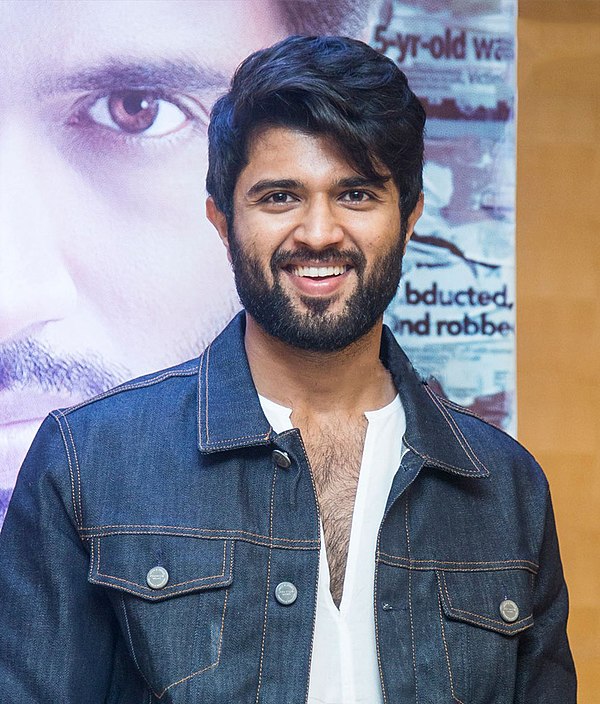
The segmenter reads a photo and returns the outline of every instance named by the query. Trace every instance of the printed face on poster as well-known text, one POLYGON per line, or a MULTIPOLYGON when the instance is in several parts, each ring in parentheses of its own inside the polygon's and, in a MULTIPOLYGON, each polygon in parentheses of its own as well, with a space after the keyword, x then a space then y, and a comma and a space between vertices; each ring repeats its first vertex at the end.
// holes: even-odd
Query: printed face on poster
POLYGON ((333 30, 353 24, 360 33, 370 2, 359 3, 348 13, 319 11, 318 3, 305 3, 305 18, 289 3, 272 0, 155 0, 27 1, 4 1, 0 9, 2 75, 0 81, 1 190, 0 329, 0 509, 5 504, 26 451, 42 419, 53 408, 72 405, 122 381, 197 355, 239 308, 225 249, 204 214, 208 116, 214 99, 225 90, 236 66, 249 54, 307 26, 314 31, 330 20, 333 30))
MULTIPOLYGON (((0 523, 22 459, 41 421, 50 409, 75 404, 129 378, 196 356, 240 307, 224 249, 204 214, 207 118, 214 99, 225 90, 233 70, 245 56, 292 33, 342 33, 370 40, 406 68, 422 53, 415 39, 403 39, 405 59, 395 56, 393 43, 381 48, 373 34, 387 14, 389 20, 379 37, 403 27, 404 34, 423 34, 418 23, 446 11, 433 2, 414 5, 410 22, 402 15, 403 3, 382 3, 377 0, 302 3, 279 0, 102 0, 57 2, 6 0, 0 8, 2 74, 0 78, 0 233, 0 523)), ((429 147, 426 200, 430 199, 429 226, 421 235, 453 243, 478 227, 479 219, 465 218, 461 205, 485 189, 487 202, 492 202, 503 182, 497 172, 499 149, 492 138, 451 133, 429 147)), ((419 367, 419 356, 426 360, 425 372, 434 371, 441 355, 431 359, 431 344, 423 345, 404 320, 411 316, 414 329, 430 310, 402 299, 391 311, 393 327, 419 367)), ((431 282, 414 276, 422 261, 451 259, 452 250, 434 239, 411 244, 405 266, 411 287, 423 297, 431 282)), ((494 286, 477 278, 477 294, 503 291, 502 279, 494 286)), ((468 289, 472 281, 451 279, 453 288, 468 289)), ((449 41, 460 49, 461 37, 453 28, 449 41)), ((489 310, 478 298, 478 315, 489 310)), ((467 247, 466 260, 480 257, 467 247)), ((420 97, 426 95, 418 83, 413 86, 420 97)), ((453 12, 466 13, 455 1, 453 12)), ((447 276, 457 272, 453 261, 447 276)), ((512 289, 505 292, 512 304, 512 289)), ((497 12, 495 0, 488 9, 497 12)))

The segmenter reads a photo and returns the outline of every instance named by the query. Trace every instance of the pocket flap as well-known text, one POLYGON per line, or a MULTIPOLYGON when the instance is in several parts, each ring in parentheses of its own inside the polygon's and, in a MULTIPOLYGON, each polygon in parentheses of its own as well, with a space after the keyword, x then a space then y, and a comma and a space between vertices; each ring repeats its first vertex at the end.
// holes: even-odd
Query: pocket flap
POLYGON ((466 572, 437 572, 439 592, 444 613, 450 619, 468 623, 506 635, 514 635, 533 625, 532 604, 532 574, 523 569, 509 570, 466 572))
POLYGON ((114 534, 92 539, 90 572, 88 578, 90 582, 118 589, 148 600, 156 601, 199 590, 228 586, 233 582, 233 541, 224 539, 211 539, 148 533, 144 534, 114 534))

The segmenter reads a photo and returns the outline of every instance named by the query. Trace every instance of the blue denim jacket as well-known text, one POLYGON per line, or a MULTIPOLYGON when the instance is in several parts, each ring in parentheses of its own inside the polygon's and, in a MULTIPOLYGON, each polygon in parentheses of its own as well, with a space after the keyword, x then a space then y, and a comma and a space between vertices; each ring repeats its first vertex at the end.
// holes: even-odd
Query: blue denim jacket
MULTIPOLYGON (((244 318, 240 314, 197 360, 133 381, 69 410, 53 412, 42 426, 24 463, 0 540, 0 701, 15 704, 75 704, 230 703, 299 704, 306 701, 318 575, 319 515, 312 476, 298 430, 276 434, 263 416, 243 348, 244 318), (274 588, 285 581, 297 586, 298 597, 290 606, 278 603, 274 588), (156 566, 168 580, 161 589, 148 586, 147 573, 156 566), (288 453, 292 466, 280 467, 272 456, 275 449, 288 453)), ((448 401, 439 399, 420 381, 388 330, 383 330, 382 359, 393 375, 407 416, 406 453, 393 482, 378 537, 374 602, 379 669, 385 703, 568 704, 575 702, 575 676, 565 632, 567 603, 547 483, 534 459, 511 438, 448 401), (502 617, 499 605, 508 599, 514 604, 502 617)))

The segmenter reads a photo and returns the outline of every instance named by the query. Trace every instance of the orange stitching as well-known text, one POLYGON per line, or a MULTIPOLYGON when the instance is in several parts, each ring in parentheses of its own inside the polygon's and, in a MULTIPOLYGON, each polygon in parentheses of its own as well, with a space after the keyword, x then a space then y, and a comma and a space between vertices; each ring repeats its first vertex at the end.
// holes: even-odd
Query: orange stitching
POLYGON ((439 401, 437 397, 430 391, 428 387, 425 388, 428 394, 446 421, 451 427, 461 446, 469 455, 467 448, 473 455, 473 459, 485 469, 481 464, 473 450, 462 432, 456 422, 439 401), (462 441, 467 445, 465 446, 462 441))
MULTIPOLYGON (((311 483, 317 516, 317 520, 320 527, 320 509, 317 497, 316 487, 309 459, 301 436, 297 429, 290 429, 280 434, 279 437, 290 434, 297 434, 308 472, 311 483)), ((314 588, 314 605, 312 619, 311 639, 309 657, 309 664, 312 659, 316 618, 318 596, 319 578, 319 572, 317 569, 317 579, 314 588)), ((305 694, 305 700, 307 702, 310 683, 307 679, 305 694)), ((317 542, 319 550, 324 549, 321 543, 319 530, 319 537, 317 542)), ((305 548, 291 548, 294 549, 307 549, 305 548)))
POLYGON ((158 699, 161 699, 166 692, 173 687, 191 679, 192 678, 210 669, 212 669, 218 666, 220 662, 222 643, 222 639, 224 627, 224 623, 228 599, 229 591, 227 590, 225 594, 221 623, 221 629, 220 631, 217 658, 214 662, 207 666, 179 680, 168 685, 160 694, 156 695, 158 699))
POLYGON ((133 383, 127 383, 101 393, 85 401, 79 403, 66 409, 65 412, 61 411, 61 415, 69 414, 81 408, 119 393, 123 391, 134 390, 138 388, 144 388, 153 385, 169 378, 181 376, 192 376, 196 374, 195 369, 180 369, 180 370, 161 373, 157 376, 147 380, 133 383))
POLYGON ((222 448, 226 449, 231 446, 233 446, 232 444, 240 440, 259 439, 265 442, 269 440, 271 433, 270 429, 266 434, 259 433, 253 434, 233 437, 218 441, 213 441, 207 442, 211 447, 216 448, 222 448))
MULTIPOLYGON (((269 551, 267 571, 266 590, 263 624, 261 646, 261 653, 259 665, 259 673, 257 690, 255 703, 258 704, 262 682, 262 673, 264 661, 264 657, 269 598, 270 594, 270 578, 271 566, 272 550, 270 547, 269 551)), ((270 536, 272 536, 274 507, 274 500, 277 471, 277 466, 275 466, 273 476, 271 494, 270 509, 269 530, 270 536)))
MULTIPOLYGON (((159 597, 164 596, 169 593, 175 588, 189 584, 195 584, 199 585, 204 582, 221 577, 225 577, 226 552, 227 548, 227 541, 223 541, 224 543, 223 552, 222 569, 220 573, 214 575, 202 577, 174 584, 170 584, 162 590, 159 597)), ((125 584, 129 584, 133 586, 142 588, 145 592, 147 588, 145 585, 138 583, 110 574, 100 572, 100 564, 98 564, 97 576, 98 576, 116 580, 125 584)), ((226 582, 230 579, 228 574, 226 582)), ((233 551, 233 544, 231 547, 231 551, 233 551)), ((100 548, 100 539, 99 541, 99 550, 100 548)))
POLYGON ((79 515, 75 497, 75 482, 72 465, 68 444, 61 424, 59 419, 53 411, 51 414, 57 423, 63 442, 68 463, 71 486, 71 495, 75 520, 78 526, 80 530, 82 526, 82 521, 79 515))
MULTIPOLYGON (((317 491, 311 466, 302 437, 298 431, 298 436, 301 450, 303 454, 306 464, 313 491, 313 496, 315 503, 316 511, 320 527, 320 508, 317 496, 317 491)), ((309 542, 313 543, 317 542, 321 549, 320 540, 320 530, 318 540, 310 539, 303 539, 296 542, 309 542)), ((286 539, 276 538, 276 540, 288 540, 286 539)), ((284 431, 287 433, 293 431, 284 431)))
POLYGON ((450 399, 444 398, 439 396, 432 391, 432 392, 441 403, 448 406, 454 410, 470 416, 474 417, 482 421, 488 425, 491 425, 496 428, 500 429, 495 425, 486 420, 475 412, 455 402, 450 399))
MULTIPOLYGON (((424 566, 413 566, 382 558, 381 562, 390 566, 396 567, 410 571, 426 571, 457 572, 470 574, 475 573, 479 573, 503 571, 509 571, 515 569, 522 569, 529 572, 533 576, 536 574, 526 567, 503 566, 493 567, 468 568, 464 567, 454 568, 446 568, 434 565, 424 566)), ((293 549, 305 549, 303 548, 290 548, 293 549)))
MULTIPOLYGON (((185 526, 181 526, 137 524, 115 524, 111 525, 105 525, 86 528, 82 528, 82 531, 95 535, 94 531, 106 529, 123 529, 123 534, 130 534, 126 529, 132 528, 165 529, 170 529, 182 531, 217 533, 217 537, 222 533, 240 533, 267 540, 272 539, 267 536, 246 531, 239 531, 235 529, 219 529, 197 528, 189 528, 185 526)), ((313 543, 318 541, 310 539, 271 538, 276 541, 301 542, 313 543)), ((169 533, 154 533, 150 530, 150 534, 163 535, 172 535, 169 533)), ((179 533, 176 535, 186 535, 193 538, 194 534, 184 533, 179 533)))
POLYGON ((530 616, 510 624, 502 621, 496 621, 477 614, 474 614, 451 607, 453 612, 474 616, 475 618, 471 618, 462 617, 462 620, 469 623, 483 627, 486 625, 480 622, 483 621, 487 621, 493 624, 504 633, 509 634, 515 634, 528 628, 532 624, 532 620, 530 616), (512 627, 519 624, 526 624, 517 629, 512 627))
MULTIPOLYGON (((199 423, 203 414, 204 415, 206 432, 206 444, 214 448, 222 447, 226 448, 233 443, 239 440, 255 439, 268 440, 272 431, 270 430, 265 434, 258 433, 239 436, 218 441, 211 441, 209 435, 209 419, 208 402, 209 398, 208 383, 208 365, 209 355, 207 354, 206 370, 205 375, 205 402, 206 412, 202 413, 201 397, 200 388, 198 394, 198 405, 199 423)), ((199 371, 199 376, 202 371, 202 362, 204 355, 201 356, 201 365, 199 371)), ((201 437, 200 439, 202 444, 204 444, 201 437)), ((210 347, 205 352, 209 352, 210 347)))
MULTIPOLYGON (((217 659, 212 663, 183 678, 172 683, 166 687, 159 693, 155 691, 140 668, 136 657, 128 619, 123 596, 121 596, 121 601, 129 638, 129 642, 133 659, 138 670, 152 693, 157 699, 161 699, 166 691, 177 685, 218 666, 221 660, 221 651, 223 640, 223 632, 225 625, 225 614, 227 610, 227 601, 229 597, 229 590, 226 590, 223 602, 223 612, 221 615, 221 629, 219 633, 219 645, 217 649, 217 659)), ((233 551, 232 549, 229 564, 230 571, 233 571, 233 551)), ((179 592, 183 594, 187 592, 179 592)))
POLYGON ((312 539, 296 539, 271 537, 246 531, 241 531, 234 529, 222 529, 188 528, 184 526, 151 525, 141 524, 116 524, 114 525, 97 526, 86 528, 82 528, 81 531, 89 537, 100 537, 106 535, 113 535, 117 534, 130 535, 146 534, 151 535, 160 535, 195 538, 194 533, 216 533, 214 537, 204 536, 204 539, 218 539, 224 534, 229 534, 224 539, 230 539, 230 534, 239 535, 247 535, 268 541, 279 542, 304 543, 314 544, 317 548, 320 540, 312 539), (155 529, 164 529, 172 531, 180 531, 182 532, 157 533, 155 529), (145 531, 133 531, 132 528, 149 528, 145 531), (101 531, 114 529, 113 532, 105 533, 101 531))
MULTIPOLYGON (((526 560, 517 559, 511 560, 476 561, 447 561, 425 560, 411 559, 411 563, 424 563, 435 562, 441 564, 469 565, 474 564, 484 565, 489 564, 495 564, 526 563, 538 568, 539 564, 526 560)), ((380 554, 396 559, 407 559, 401 556, 396 556, 382 551, 380 554)))
POLYGON ((476 469, 471 470, 462 468, 459 468, 449 464, 437 458, 434 458, 427 454, 418 450, 414 447, 404 438, 403 441, 407 447, 417 455, 433 463, 438 466, 445 468, 455 474, 465 475, 478 475, 478 470, 476 469))
POLYGON ((438 605, 439 617, 441 628, 442 637, 448 671, 452 698, 459 704, 464 704, 461 700, 456 697, 451 666, 445 633, 445 629, 443 621, 441 605, 441 598, 438 593, 438 599, 437 597, 438 605))
MULTIPOLYGON (((202 373, 203 360, 206 353, 206 361, 204 365, 205 407, 204 419, 205 423, 206 441, 206 445, 210 445, 214 448, 226 448, 236 441, 254 439, 268 440, 270 434, 270 430, 265 435, 261 434, 254 434, 239 436, 214 442, 210 440, 209 423, 209 373, 210 353, 212 346, 212 342, 202 355, 200 359, 200 365, 198 373, 200 381, 202 373)), ((202 413, 201 402, 201 394, 199 389, 198 397, 199 401, 199 405, 198 409, 199 415, 199 423, 202 413)))
MULTIPOLYGON (((378 615, 378 569, 379 565, 377 560, 375 564, 374 587, 374 618, 376 647, 376 654, 380 679, 384 704, 387 704, 387 696, 383 674, 379 640, 378 615)), ((381 530, 378 531, 376 554, 378 553, 381 535, 381 530)))
POLYGON ((94 541, 93 539, 89 541, 90 543, 90 566, 88 572, 88 579, 92 579, 93 578, 94 570, 94 541))
POLYGON ((198 424, 198 444, 202 446, 202 385, 200 380, 202 375, 202 365, 204 361, 204 353, 206 350, 203 351, 198 360, 198 384, 197 382, 198 390, 198 405, 196 409, 198 424))
MULTIPOLYGON (((442 572, 440 575, 443 583, 443 587, 450 609, 454 612, 464 614, 475 617, 477 619, 489 622, 500 627, 509 632, 513 632, 517 629, 512 628, 531 619, 531 615, 521 619, 510 624, 500 620, 492 619, 488 617, 454 607, 451 600, 448 590, 445 576, 442 572)), ((483 625, 479 623, 478 625, 483 625)))
MULTIPOLYGON (((144 599, 148 601, 157 601, 164 600, 172 596, 178 596, 194 592, 198 589, 195 587, 190 587, 190 588, 178 591, 174 594, 163 595, 165 594, 155 596, 150 594, 144 595, 144 599)), ((111 585, 115 588, 132 595, 141 598, 140 590, 135 590, 119 585, 111 585)), ((212 588, 227 586, 231 583, 229 577, 219 582, 215 582, 209 586, 212 588)), ((92 578, 91 581, 96 584, 107 586, 107 582, 98 579, 92 578)))
POLYGON ((425 387, 428 394, 448 424, 459 443, 472 462, 487 473, 490 473, 479 459, 465 436, 456 422, 439 401, 437 397, 426 387, 425 387))
MULTIPOLYGON (((97 543, 96 574, 101 574, 100 571, 101 546, 100 539, 97 539, 97 543)), ((141 597, 139 590, 135 591, 126 587, 118 585, 113 585, 114 587, 138 597, 141 597)), ((152 601, 157 601, 165 598, 166 597, 162 594, 153 595, 148 593, 145 598, 152 601)), ((226 579, 220 582, 213 583, 211 587, 225 586, 231 582, 228 576, 226 579)), ((193 587, 188 589, 178 591, 177 596, 189 593, 195 591, 197 587, 193 587)), ((100 584, 106 587, 106 583, 96 578, 92 574, 89 579, 94 583, 100 584)), ((233 549, 232 551, 232 559, 233 557, 233 549)), ((130 583, 136 586, 135 583, 130 583)), ((173 597, 173 594, 168 595, 173 597)))
MULTIPOLYGON (((517 559, 513 560, 479 561, 471 561, 467 562, 451 561, 425 560, 411 559, 410 564, 419 563, 431 565, 435 565, 436 569, 440 566, 445 565, 468 566, 479 565, 483 567, 491 567, 495 565, 507 565, 507 567, 499 567, 496 569, 514 569, 520 567, 529 571, 535 570, 535 574, 539 568, 539 564, 526 560, 517 559)), ((402 562, 406 562, 407 558, 379 551, 378 555, 391 560, 402 562)))
MULTIPOLYGON (((202 539, 210 540, 214 539, 233 540, 244 542, 262 547, 285 550, 294 550, 311 551, 319 549, 319 542, 315 540, 310 545, 304 546, 282 545, 278 541, 284 539, 275 539, 271 542, 266 538, 261 541, 243 537, 227 537, 217 536, 217 538, 206 537, 202 539)), ((116 533, 103 533, 98 536, 94 535, 84 536, 83 540, 92 537, 106 537, 116 535, 122 535, 122 533, 114 532, 116 533)), ((140 531, 136 532, 123 533, 123 535, 164 535, 151 532, 145 532, 140 531)), ((165 535, 176 537, 193 537, 183 533, 170 533, 165 535)))
MULTIPOLYGON (((411 636, 411 642, 413 665, 415 680, 415 702, 418 704, 419 700, 418 689, 418 681, 416 661, 415 640, 413 620, 412 599, 412 571, 409 571, 408 576, 408 590, 409 612, 411 636)), ((411 559, 411 551, 409 530, 408 521, 408 497, 406 497, 405 506, 405 528, 407 540, 407 550, 410 561, 411 559)))
POLYGON ((121 594, 120 600, 122 609, 124 616, 129 642, 133 659, 136 667, 142 677, 153 694, 154 693, 156 696, 156 693, 140 667, 137 658, 133 642, 128 618, 124 600, 123 596, 121 594))
POLYGON ((453 433, 456 437, 459 443, 472 462, 482 470, 489 474, 489 470, 483 464, 479 459, 473 449, 455 421, 449 413, 444 408, 435 395, 425 385, 425 388, 430 397, 434 402, 449 425, 453 433))
POLYGON ((206 437, 207 443, 210 441, 209 436, 209 404, 208 381, 208 372, 210 352, 212 344, 208 346, 206 351, 205 374, 205 417, 206 437))
MULTIPOLYGON (((431 392, 434 393, 441 403, 450 407, 454 410, 465 415, 474 417, 491 427, 500 432, 512 441, 516 442, 514 437, 501 427, 486 419, 470 409, 463 406, 449 399, 440 397, 435 392, 431 392)), ((524 449, 521 445, 521 449, 524 449)))
POLYGON ((79 511, 82 525, 83 523, 83 510, 81 496, 81 473, 78 460, 77 452, 73 436, 67 417, 63 413, 63 416, 69 435, 71 442, 75 462, 77 481, 77 497, 79 505, 79 511))
POLYGON ((201 376, 202 368, 204 357, 204 350, 198 360, 197 379, 197 396, 198 400, 197 405, 197 412, 198 434, 198 441, 199 445, 202 445, 202 433, 201 429, 202 407, 201 380, 201 376))

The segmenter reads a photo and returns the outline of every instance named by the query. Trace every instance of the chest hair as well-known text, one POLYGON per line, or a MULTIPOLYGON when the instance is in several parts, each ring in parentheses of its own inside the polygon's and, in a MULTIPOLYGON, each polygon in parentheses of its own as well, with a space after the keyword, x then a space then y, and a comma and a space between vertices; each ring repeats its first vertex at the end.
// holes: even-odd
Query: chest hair
POLYGON ((342 597, 353 512, 367 426, 367 419, 362 415, 357 418, 345 418, 324 422, 309 422, 305 419, 299 425, 314 477, 322 522, 330 574, 330 589, 334 603, 339 607, 342 597))

